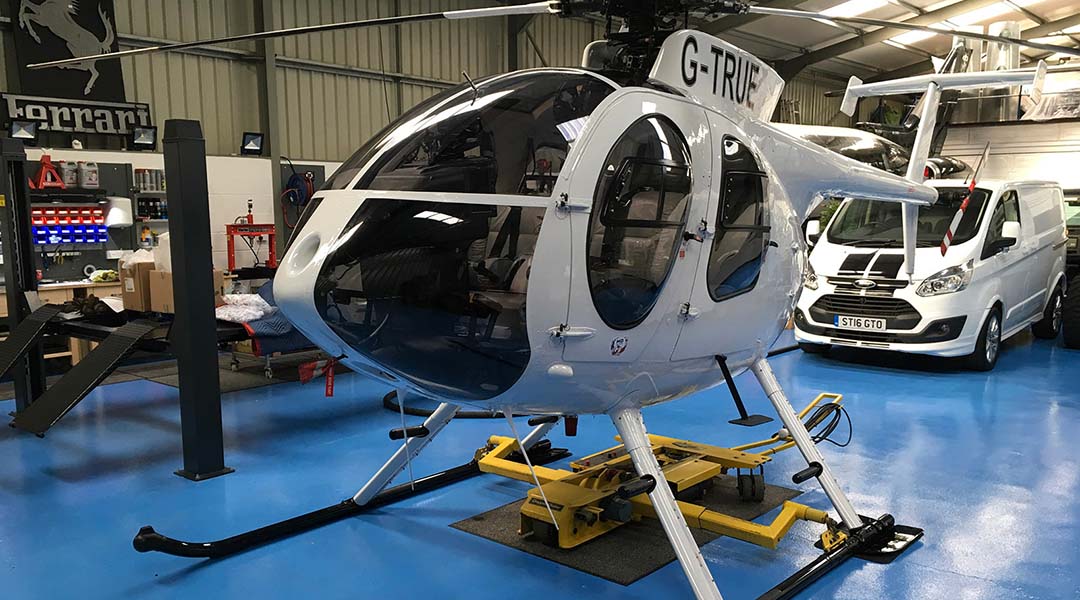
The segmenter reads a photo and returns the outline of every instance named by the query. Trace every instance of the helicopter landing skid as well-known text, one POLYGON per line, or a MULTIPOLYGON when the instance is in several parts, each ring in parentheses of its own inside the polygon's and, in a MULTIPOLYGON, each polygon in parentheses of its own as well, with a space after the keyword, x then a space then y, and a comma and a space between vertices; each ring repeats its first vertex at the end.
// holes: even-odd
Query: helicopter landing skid
POLYGON ((887 514, 877 519, 863 518, 866 524, 857 530, 829 529, 815 545, 826 552, 772 589, 760 596, 757 600, 786 600, 794 597, 802 590, 851 558, 886 564, 891 562, 908 549, 923 536, 923 529, 895 524, 894 518, 887 514))
MULTIPOLYGON (((414 457, 453 417, 456 407, 444 403, 425 421, 423 426, 410 431, 396 429, 390 436, 411 436, 402 447, 355 496, 323 508, 224 539, 210 542, 188 542, 162 535, 149 526, 142 527, 133 540, 134 549, 140 553, 157 552, 183 557, 216 559, 231 556, 269 543, 279 541, 357 515, 444 487, 482 474, 477 460, 403 484, 384 489, 385 484, 404 468, 407 461, 404 454, 414 457)), ((521 443, 527 448, 529 464, 544 465, 570 456, 570 451, 560 448, 552 448, 550 440, 541 439, 554 424, 544 423, 535 428, 521 443)), ((519 450, 507 457, 510 461, 526 463, 525 457, 519 450)))

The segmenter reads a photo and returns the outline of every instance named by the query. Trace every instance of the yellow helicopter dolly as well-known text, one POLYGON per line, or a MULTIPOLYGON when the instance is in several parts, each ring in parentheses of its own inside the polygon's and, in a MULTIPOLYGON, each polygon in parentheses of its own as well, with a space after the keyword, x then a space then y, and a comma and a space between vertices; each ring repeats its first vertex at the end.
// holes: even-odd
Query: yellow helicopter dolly
MULTIPOLYGON (((571 462, 571 471, 541 467, 531 470, 522 462, 510 458, 520 447, 516 438, 495 435, 476 453, 480 471, 532 483, 534 473, 543 488, 530 490, 521 510, 520 535, 533 535, 548 545, 565 549, 573 548, 628 523, 657 516, 646 494, 657 484, 652 476, 638 477, 625 447, 620 445, 571 462)), ((796 521, 802 520, 829 525, 822 537, 828 552, 847 536, 825 512, 787 500, 772 524, 765 525, 719 513, 689 501, 704 496, 716 478, 735 470, 740 499, 760 503, 764 498, 763 468, 776 453, 796 447, 792 438, 778 434, 764 440, 730 448, 725 448, 650 434, 651 447, 676 498, 681 512, 690 526, 769 548, 774 549, 796 521)), ((842 395, 825 393, 820 395, 798 414, 804 420, 815 408, 824 407, 805 423, 811 431, 842 405, 842 395)), ((815 475, 817 469, 809 467, 792 478, 795 483, 802 483, 815 475)), ((543 417, 531 421, 539 426, 543 417)))

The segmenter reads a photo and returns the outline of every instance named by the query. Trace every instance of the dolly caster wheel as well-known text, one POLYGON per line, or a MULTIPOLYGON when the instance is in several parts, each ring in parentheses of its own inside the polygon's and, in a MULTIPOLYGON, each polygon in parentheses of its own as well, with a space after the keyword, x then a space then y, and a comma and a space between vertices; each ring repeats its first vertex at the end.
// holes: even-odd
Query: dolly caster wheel
POLYGON ((741 501, 759 503, 764 500, 765 490, 764 476, 760 474, 739 474, 737 477, 737 485, 739 497, 741 501))
POLYGON ((546 522, 533 520, 532 528, 535 538, 547 546, 553 548, 559 548, 558 530, 553 526, 546 522))
POLYGON ((264 371, 264 375, 266 379, 273 379, 273 375, 274 375, 273 369, 269 368, 265 368, 264 371))

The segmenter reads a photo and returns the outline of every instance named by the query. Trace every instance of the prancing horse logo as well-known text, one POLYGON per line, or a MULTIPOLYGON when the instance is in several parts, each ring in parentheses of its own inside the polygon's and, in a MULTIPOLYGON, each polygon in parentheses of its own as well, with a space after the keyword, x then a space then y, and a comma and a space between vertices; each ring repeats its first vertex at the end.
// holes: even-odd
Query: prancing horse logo
MULTIPOLYGON (((99 41, 96 35, 76 22, 74 17, 78 14, 79 0, 44 0, 40 3, 29 0, 21 0, 18 16, 19 27, 27 31, 30 37, 40 45, 42 41, 34 28, 35 24, 48 30, 65 42, 71 57, 98 54, 111 51, 115 38, 114 26, 99 4, 98 13, 105 30, 105 37, 99 41)), ((90 77, 84 89, 84 94, 89 96, 99 76, 95 61, 56 67, 62 69, 83 70, 89 72, 90 77)))

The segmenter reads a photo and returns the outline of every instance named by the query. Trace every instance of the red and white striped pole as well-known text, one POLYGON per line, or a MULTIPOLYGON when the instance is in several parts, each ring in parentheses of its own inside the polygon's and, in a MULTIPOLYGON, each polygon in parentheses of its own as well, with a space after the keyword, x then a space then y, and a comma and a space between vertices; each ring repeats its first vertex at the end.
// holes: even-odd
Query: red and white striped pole
POLYGON ((944 238, 941 244, 941 255, 945 256, 957 231, 967 209, 969 205, 971 197, 976 187, 976 183, 980 170, 987 160, 989 155, 990 145, 988 141, 973 173, 968 189, 968 193, 952 220, 944 238))

